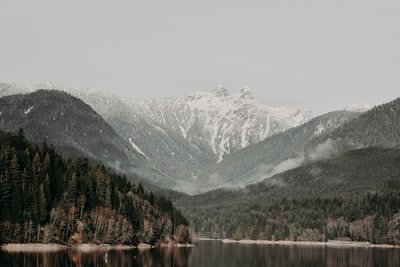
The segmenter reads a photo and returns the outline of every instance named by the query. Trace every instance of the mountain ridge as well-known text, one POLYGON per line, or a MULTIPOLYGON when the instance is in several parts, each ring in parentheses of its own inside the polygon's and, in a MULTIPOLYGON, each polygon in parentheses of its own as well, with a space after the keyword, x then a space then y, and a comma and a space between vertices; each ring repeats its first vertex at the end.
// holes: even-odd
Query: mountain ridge
MULTIPOLYGON (((281 106, 271 107, 258 103, 247 86, 236 93, 231 94, 221 85, 208 92, 195 92, 192 96, 144 100, 133 100, 117 96, 113 94, 75 88, 60 88, 90 105, 114 130, 123 140, 125 149, 144 158, 161 177, 168 177, 162 181, 156 177, 157 182, 162 182, 161 186, 185 192, 198 193, 199 188, 205 190, 226 186, 241 186, 259 181, 281 171, 307 163, 309 159, 326 149, 325 157, 329 157, 340 151, 336 147, 336 138, 328 134, 355 118, 369 107, 362 105, 352 106, 350 110, 331 112, 311 119, 310 112, 281 106)), ((0 84, 0 95, 16 92, 36 91, 35 85, 26 87, 13 84, 0 84)), ((51 83, 43 87, 55 87, 51 83)))
POLYGON ((311 112, 283 106, 272 107, 261 104, 252 96, 249 88, 243 88, 240 93, 230 94, 227 89, 220 85, 215 88, 210 92, 203 92, 197 91, 192 96, 134 101, 131 102, 132 107, 144 114, 148 114, 152 119, 168 127, 173 129, 180 134, 191 143, 199 147, 203 147, 207 151, 218 156, 218 161, 221 161, 225 155, 243 148, 250 144, 259 142, 272 135, 303 123, 311 118, 311 112))
MULTIPOLYGON (((198 92, 191 96, 184 97, 135 101, 108 93, 104 93, 93 90, 84 90, 76 88, 60 88, 50 84, 46 84, 39 87, 63 90, 79 98, 92 107, 124 140, 134 150, 152 163, 155 168, 169 177, 174 177, 178 184, 173 187, 165 182, 164 186, 182 191, 196 186, 200 170, 212 165, 221 160, 223 156, 256 142, 275 131, 280 131, 306 120, 310 113, 297 109, 282 107, 267 107, 257 102, 252 95, 249 88, 244 88, 238 93, 230 95, 228 91, 222 86, 218 86, 210 92, 198 92), (294 117, 293 121, 289 124, 285 122, 288 117, 294 117), (272 120, 270 112, 281 119, 272 120), (289 111, 282 115, 278 114, 282 111, 289 111), (146 104, 147 108, 142 107, 146 104), (237 131, 232 134, 233 130, 237 131)), ((0 84, 0 95, 33 92, 40 86, 23 86, 16 84, 0 84)))
POLYGON ((33 142, 40 143, 44 140, 48 143, 53 145, 67 156, 76 158, 81 156, 88 157, 96 163, 104 164, 120 172, 142 178, 152 179, 153 183, 161 182, 173 185, 174 181, 160 172, 141 154, 132 148, 131 144, 119 136, 111 126, 95 111, 87 104, 80 99, 66 92, 53 90, 38 90, 31 93, 5 96, 0 99, 0 129, 16 133, 20 128, 24 130, 26 137, 33 142))
MULTIPOLYGON (((314 137, 328 133, 348 121, 350 121, 360 115, 360 112, 342 111, 334 111, 329 113, 316 117, 303 124, 272 136, 258 143, 250 145, 243 149, 226 157, 223 161, 202 173, 200 177, 205 181, 217 185, 213 180, 224 180, 227 187, 237 186, 239 185, 243 186, 267 177, 272 176, 274 172, 298 166, 306 161, 306 157, 314 153, 320 152, 323 146, 315 148, 311 151, 306 151, 307 145, 314 137)), ((329 141, 325 140, 326 148, 333 144, 329 141)))

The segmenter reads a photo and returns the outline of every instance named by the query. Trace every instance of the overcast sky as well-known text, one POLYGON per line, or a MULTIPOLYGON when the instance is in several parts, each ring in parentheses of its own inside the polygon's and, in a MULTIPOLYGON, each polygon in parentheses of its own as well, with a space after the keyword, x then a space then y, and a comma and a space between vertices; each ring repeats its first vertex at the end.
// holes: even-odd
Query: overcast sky
POLYGON ((181 1, 89 0, 0 0, 0 82, 17 82, 27 84, 50 82, 65 86, 89 87, 103 91, 109 91, 135 99, 188 95, 195 91, 207 91, 222 83, 231 92, 238 92, 242 86, 249 86, 260 102, 270 105, 285 105, 308 108, 317 114, 337 109, 353 103, 379 104, 400 97, 400 0, 329 0, 246 1, 224 0, 181 1))

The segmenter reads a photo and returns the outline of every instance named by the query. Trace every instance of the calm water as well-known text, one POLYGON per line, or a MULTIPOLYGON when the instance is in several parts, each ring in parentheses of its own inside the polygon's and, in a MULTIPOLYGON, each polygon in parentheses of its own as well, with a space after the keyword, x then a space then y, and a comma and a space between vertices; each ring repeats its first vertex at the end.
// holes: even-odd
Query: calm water
POLYGON ((10 253, 0 252, 0 266, 40 266, 44 267, 71 266, 111 266, 155 266, 174 266, 179 267, 188 266, 192 267, 209 266, 233 267, 258 266, 277 266, 281 267, 290 266, 303 267, 336 266, 367 267, 371 266, 394 267, 400 266, 400 249, 364 248, 337 248, 294 246, 265 245, 224 244, 217 241, 198 241, 195 248, 162 248, 140 251, 136 250, 124 251, 108 251, 107 263, 104 258, 104 252, 84 253, 74 251, 51 253, 10 253))

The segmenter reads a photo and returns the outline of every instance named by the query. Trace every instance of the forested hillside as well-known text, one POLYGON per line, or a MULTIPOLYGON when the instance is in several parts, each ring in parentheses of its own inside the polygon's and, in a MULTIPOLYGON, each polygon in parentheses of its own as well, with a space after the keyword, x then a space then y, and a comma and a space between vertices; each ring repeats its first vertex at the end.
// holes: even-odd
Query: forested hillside
POLYGON ((400 245, 400 212, 399 208, 400 190, 389 190, 383 192, 358 195, 351 197, 313 197, 298 199, 285 199, 240 207, 233 205, 218 210, 214 209, 208 212, 204 209, 195 208, 190 211, 191 217, 195 218, 192 222, 197 235, 202 237, 263 240, 319 241, 324 241, 336 239, 350 241, 366 241, 376 244, 391 244, 400 245))
POLYGON ((22 127, 25 131, 25 135, 28 140, 35 143, 41 143, 45 138, 49 144, 53 144, 59 153, 67 157, 75 158, 82 157, 88 158, 89 162, 102 164, 119 172, 132 175, 148 182, 158 183, 163 182, 174 186, 174 180, 155 168, 152 162, 136 150, 128 140, 124 140, 102 117, 87 104, 78 98, 73 96, 68 93, 54 90, 39 90, 28 94, 20 94, 7 96, 0 98, 0 129, 5 131, 16 132, 22 127))
POLYGON ((180 208, 190 221, 195 233, 202 236, 224 238, 247 239, 298 240, 313 240, 318 241, 339 238, 349 238, 357 241, 361 240, 379 243, 398 243, 397 231, 400 230, 398 222, 400 209, 400 149, 366 148, 348 152, 330 159, 323 160, 278 174, 262 182, 248 186, 240 190, 229 190, 219 189, 200 195, 183 198, 176 201, 176 205, 180 208), (364 227, 362 238, 358 232, 357 227, 364 227), (363 235, 367 227, 370 232, 367 236, 363 235), (342 230, 331 230, 336 227, 342 230))
MULTIPOLYGON (((69 157, 78 155, 90 157, 90 161, 95 161, 99 163, 111 163, 115 165, 116 158, 121 166, 125 166, 129 165, 129 160, 125 152, 126 147, 129 147, 104 120, 101 116, 94 111, 91 107, 79 99, 67 93, 53 90, 39 90, 33 93, 22 95, 13 95, 0 98, 0 129, 5 131, 16 132, 21 128, 25 129, 25 134, 27 139, 35 143, 40 143, 45 139, 56 147, 59 152, 69 157)), ((143 158, 139 155, 137 155, 137 163, 143 158)))
POLYGON ((333 131, 325 135, 319 136, 310 142, 309 146, 312 147, 329 139, 336 140, 338 144, 342 146, 343 151, 356 148, 373 146, 391 148, 396 148, 400 147, 400 97, 390 102, 375 107, 359 116, 353 120, 347 122, 333 131))
POLYGON ((125 176, 118 175, 103 166, 90 166, 87 159, 65 159, 56 152, 53 146, 44 143, 40 146, 27 142, 21 129, 17 135, 0 132, 0 243, 7 242, 16 242, 27 243, 31 242, 72 244, 81 242, 88 243, 135 244, 142 242, 153 244, 176 242, 189 242, 190 238, 188 233, 187 222, 178 210, 174 208, 170 200, 145 191, 141 185, 136 185, 128 181, 125 176))

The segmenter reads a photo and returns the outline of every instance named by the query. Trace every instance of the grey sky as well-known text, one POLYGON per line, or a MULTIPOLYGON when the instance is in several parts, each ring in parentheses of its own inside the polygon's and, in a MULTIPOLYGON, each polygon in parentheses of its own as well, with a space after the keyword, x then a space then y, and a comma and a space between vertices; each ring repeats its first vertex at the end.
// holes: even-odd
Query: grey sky
POLYGON ((310 108, 316 115, 354 103, 378 104, 389 101, 400 96, 400 0, 341 0, 233 1, 204 0, 200 1, 70 0, 0 0, 0 81, 34 84, 50 81, 65 86, 89 87, 104 91, 112 91, 135 99, 187 95, 197 90, 209 90, 222 83, 231 92, 239 91, 242 86, 248 85, 260 102, 271 105, 285 105, 310 108))

